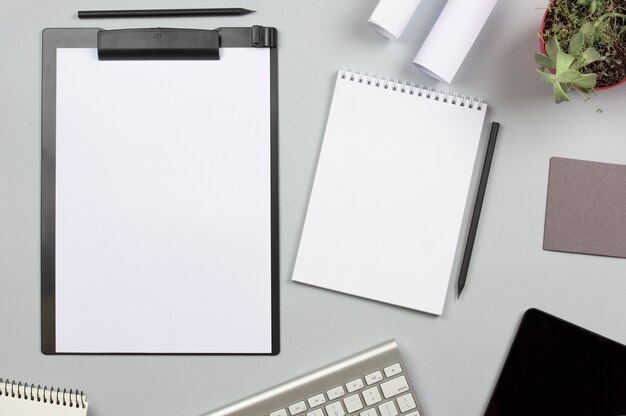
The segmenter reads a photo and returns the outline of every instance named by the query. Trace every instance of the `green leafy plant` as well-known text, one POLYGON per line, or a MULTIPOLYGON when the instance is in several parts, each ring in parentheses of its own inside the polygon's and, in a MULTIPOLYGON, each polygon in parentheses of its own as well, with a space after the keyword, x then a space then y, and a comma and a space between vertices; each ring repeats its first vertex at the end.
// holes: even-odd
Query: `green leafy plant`
POLYGON ((535 58, 539 67, 541 79, 553 85, 555 99, 557 103, 569 100, 568 91, 574 90, 585 95, 593 93, 594 89, 610 87, 618 84, 626 78, 626 0, 551 0, 539 34, 543 47, 543 54, 538 54, 535 58), (597 74, 593 83, 593 74, 597 74))
POLYGON ((600 11, 604 8, 603 0, 577 0, 576 4, 580 5, 587 6, 590 14, 594 14, 597 12, 595 11, 600 11))
POLYGON ((538 72, 544 82, 553 85, 554 97, 556 104, 570 100, 567 92, 572 89, 576 90, 585 95, 591 94, 597 82, 597 74, 589 73, 581 73, 580 69, 603 58, 595 48, 591 47, 584 49, 586 38, 584 32, 577 32, 569 41, 567 52, 562 50, 556 37, 551 38, 546 44, 546 54, 537 53, 534 58, 539 66, 538 72))

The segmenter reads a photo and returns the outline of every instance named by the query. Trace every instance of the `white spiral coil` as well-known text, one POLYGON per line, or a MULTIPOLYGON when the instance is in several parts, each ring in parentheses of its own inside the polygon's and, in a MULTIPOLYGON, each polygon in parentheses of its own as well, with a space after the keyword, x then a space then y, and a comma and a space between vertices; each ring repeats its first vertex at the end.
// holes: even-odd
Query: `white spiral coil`
POLYGON ((344 67, 340 72, 340 77, 343 79, 407 94, 443 102, 480 111, 483 109, 483 99, 475 98, 472 96, 461 95, 445 91, 432 89, 424 86, 413 83, 409 84, 407 82, 369 74, 353 70, 344 67))
POLYGON ((87 405, 86 397, 82 391, 74 390, 70 390, 44 386, 29 384, 14 381, 4 380, 0 378, 0 398, 4 396, 22 400, 33 401, 48 403, 55 405, 86 409, 87 405))

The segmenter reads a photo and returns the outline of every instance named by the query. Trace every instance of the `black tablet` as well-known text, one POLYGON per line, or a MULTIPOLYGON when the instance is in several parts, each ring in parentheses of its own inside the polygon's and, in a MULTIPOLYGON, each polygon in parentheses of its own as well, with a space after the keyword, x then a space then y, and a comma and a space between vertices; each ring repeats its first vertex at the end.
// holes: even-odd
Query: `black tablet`
POLYGON ((484 416, 555 416, 559 415, 576 416, 613 416, 626 415, 626 346, 536 309, 529 309, 524 316, 513 343, 484 416))

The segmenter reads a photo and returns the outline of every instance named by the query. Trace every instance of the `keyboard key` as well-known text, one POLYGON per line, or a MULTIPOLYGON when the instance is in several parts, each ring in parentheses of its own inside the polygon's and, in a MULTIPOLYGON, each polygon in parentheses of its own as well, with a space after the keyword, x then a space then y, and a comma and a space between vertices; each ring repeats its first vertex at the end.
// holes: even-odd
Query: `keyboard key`
POLYGON ((411 393, 408 393, 408 394, 401 396, 396 399, 401 412, 406 412, 408 411, 416 408, 416 404, 414 399, 411 393))
POLYGON ((409 413, 411 414, 404 415, 407 416, 421 416, 420 412, 418 411, 414 411, 414 412, 409 413))
POLYGON ((351 393, 364 387, 363 380, 360 378, 353 380, 346 384, 347 391, 351 393))
POLYGON ((397 416, 398 412, 396 407, 393 401, 389 401, 389 402, 384 403, 378 407, 381 414, 381 416, 397 416))
POLYGON ((271 413, 270 414, 269 416, 288 416, 287 411, 285 409, 281 409, 271 413))
POLYGON ((354 395, 348 397, 344 399, 344 404, 348 413, 352 413, 359 410, 363 408, 363 405, 360 398, 358 394, 354 394, 354 395))
POLYGON ((312 412, 307 413, 307 416, 324 416, 322 409, 318 409, 312 412))
POLYGON ((345 413, 342 406, 340 401, 332 403, 331 404, 325 407, 328 416, 345 416, 345 413))
POLYGON ((329 399, 329 400, 333 400, 342 396, 345 395, 345 390, 344 392, 343 386, 338 386, 328 391, 327 390, 327 395, 329 399))
POLYGON ((300 401, 300 402, 294 404, 290 406, 289 407, 289 411, 292 416, 294 416, 303 412, 307 410, 306 405, 304 401, 300 401))
POLYGON ((399 363, 397 363, 385 368, 384 370, 386 377, 391 377, 395 375, 402 373, 402 369, 399 363))
POLYGON ((370 385, 380 381, 384 379, 383 378, 381 371, 377 371, 372 373, 365 376, 365 380, 368 385, 370 385))
POLYGON ((360 413, 360 416, 378 416, 378 415, 375 409, 373 408, 360 413))
POLYGON ((401 376, 396 378, 389 381, 385 382, 380 385, 382 391, 385 398, 389 398, 405 392, 409 390, 409 387, 407 382, 405 376, 401 376))
POLYGON ((365 402, 367 406, 370 406, 379 402, 383 400, 378 389, 376 386, 373 387, 363 391, 363 395, 365 402))
POLYGON ((322 393, 319 394, 312 397, 307 400, 310 408, 313 408, 323 404, 326 403, 326 399, 322 393))

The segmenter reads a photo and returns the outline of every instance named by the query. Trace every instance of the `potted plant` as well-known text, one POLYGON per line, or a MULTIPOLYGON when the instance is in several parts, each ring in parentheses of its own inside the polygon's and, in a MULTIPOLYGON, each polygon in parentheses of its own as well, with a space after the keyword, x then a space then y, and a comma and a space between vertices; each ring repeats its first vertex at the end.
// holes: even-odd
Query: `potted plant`
POLYGON ((535 59, 539 67, 538 71, 543 81, 553 85, 555 103, 570 101, 567 92, 573 90, 587 96, 597 90, 611 88, 626 82, 626 28, 623 23, 626 18, 626 0, 552 0, 544 15, 539 34, 541 53, 535 54, 535 59))

